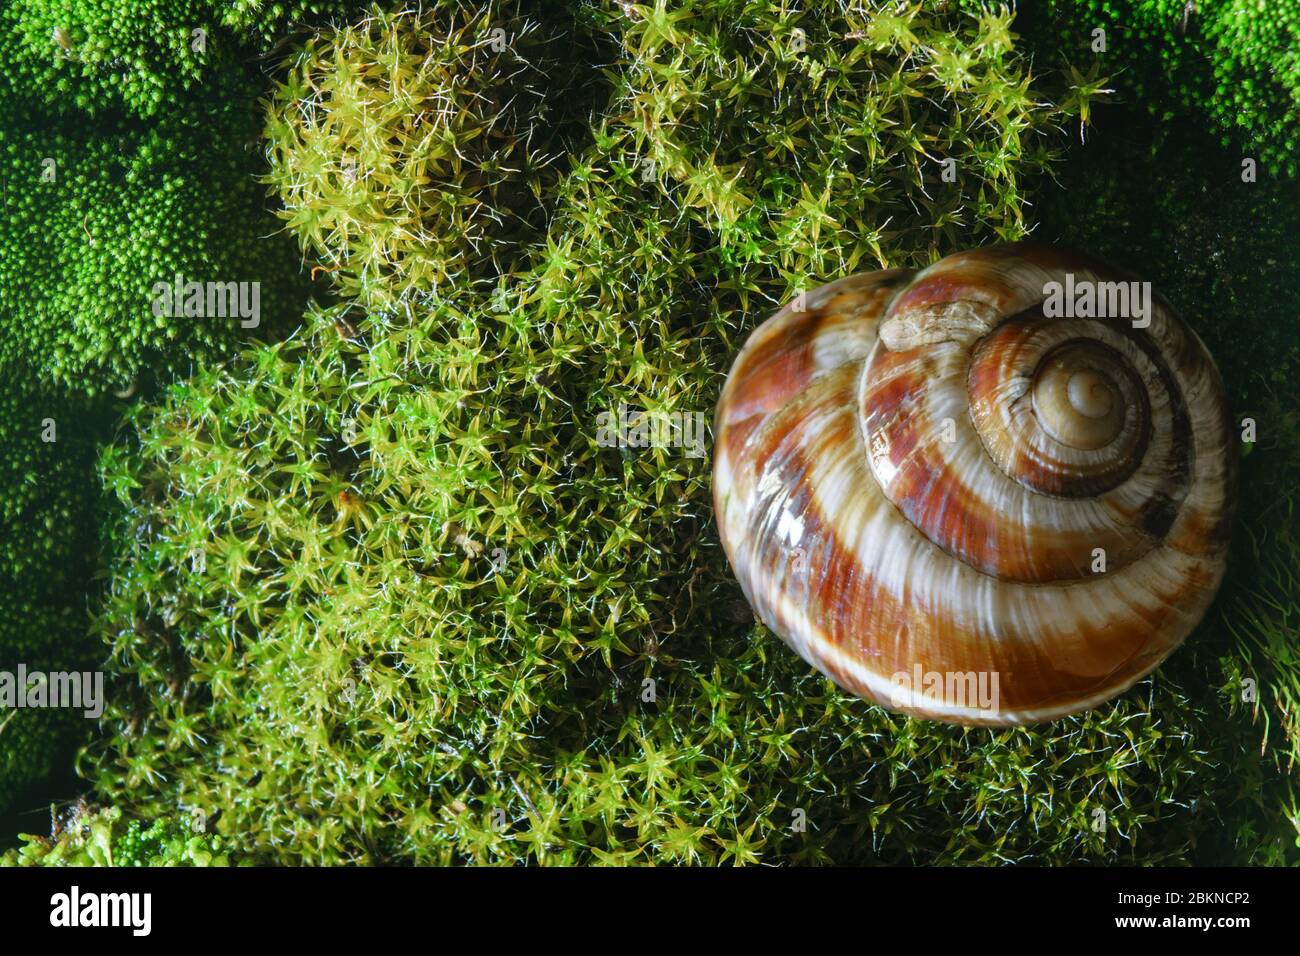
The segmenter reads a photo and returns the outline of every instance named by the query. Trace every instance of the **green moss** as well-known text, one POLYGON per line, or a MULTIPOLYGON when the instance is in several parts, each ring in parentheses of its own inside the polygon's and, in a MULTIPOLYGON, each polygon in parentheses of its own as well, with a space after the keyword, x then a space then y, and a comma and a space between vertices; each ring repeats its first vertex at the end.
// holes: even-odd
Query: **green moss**
POLYGON ((1133 110, 1157 115, 1162 121, 1154 126, 1146 117, 1117 110, 1102 120, 1087 147, 1077 147, 1065 165, 1061 190, 1043 193, 1043 235, 1075 243, 1138 267, 1157 284, 1191 321, 1220 364, 1239 421, 1254 423, 1255 442, 1243 445, 1241 517, 1222 594, 1199 638, 1221 656, 1223 692, 1233 703, 1233 720, 1255 721, 1258 753, 1279 772, 1259 785, 1268 791, 1264 816, 1300 830, 1294 784, 1296 759, 1300 754, 1300 668, 1294 647, 1300 592, 1294 576, 1300 531, 1293 518, 1300 440, 1293 383, 1300 372, 1297 311, 1290 296, 1280 293, 1300 281, 1300 260, 1292 238, 1300 224, 1300 187, 1294 179, 1300 101, 1300 11, 1288 5, 1231 0, 1188 6, 1180 2, 1060 2, 1047 4, 1053 17, 1038 18, 1033 32, 1044 48, 1061 35, 1068 55, 1125 67, 1112 83, 1133 110), (1097 56, 1088 49, 1094 26, 1106 27, 1109 50, 1097 56), (1259 160, 1252 182, 1244 181, 1243 155, 1259 160))
POLYGON ((1050 0, 1044 5, 1025 4, 1026 12, 1039 16, 1044 37, 1059 38, 1064 54, 1078 64, 1100 57, 1109 73, 1120 72, 1113 84, 1126 101, 1164 120, 1180 109, 1204 118, 1224 145, 1236 142, 1252 152, 1269 175, 1295 175, 1300 151, 1300 5, 1268 0, 1200 0, 1192 5, 1180 0, 1050 0), (1094 29, 1106 30, 1106 52, 1094 52, 1094 29))
MULTIPOLYGON (((1300 552, 1300 520, 1297 516, 1297 491, 1300 487, 1300 417, 1293 398, 1265 397, 1248 412, 1258 429, 1258 440, 1243 461, 1243 511, 1230 572, 1219 607, 1218 629, 1232 640, 1230 689, 1260 726, 1260 749, 1293 784, 1300 753, 1300 659, 1295 640, 1300 617, 1300 586, 1294 577, 1300 552)), ((1279 799, 1299 833, 1300 815, 1290 786, 1279 799)))
MULTIPOLYGON (((1262 441, 1245 459, 1243 532, 1220 608, 1185 650, 1127 695, 1086 715, 1025 730, 966 730, 902 718, 842 694, 752 622, 712 529, 708 460, 678 448, 610 448, 598 443, 600 416, 621 406, 710 417, 728 362, 753 326, 794 293, 856 269, 917 263, 1029 228, 1031 186, 1106 84, 1099 71, 1031 82, 1005 9, 960 16, 816 0, 792 9, 754 0, 585 5, 528 33, 513 4, 468 17, 441 3, 322 35, 293 58, 267 106, 266 144, 290 228, 355 302, 310 310, 298 333, 269 345, 199 325, 151 324, 143 278, 180 269, 191 279, 287 276, 253 181, 246 111, 176 113, 212 82, 252 91, 257 82, 175 45, 167 27, 205 5, 144 6, 164 28, 154 40, 131 9, 81 4, 76 15, 125 21, 77 45, 82 60, 4 72, 65 106, 105 112, 97 126, 28 113, 0 131, 7 171, 0 303, 5 359, 36 361, 45 377, 88 388, 117 387, 149 368, 198 370, 129 412, 129 431, 100 456, 103 484, 116 499, 109 592, 94 626, 116 682, 111 710, 78 764, 104 798, 155 823, 83 811, 6 862, 224 862, 227 845, 258 862, 855 862, 860 863, 1293 862, 1299 814, 1287 780, 1296 740, 1292 498, 1297 428, 1280 393, 1295 374, 1294 321, 1273 289, 1286 287, 1291 196, 1275 185, 1255 192, 1192 148, 1097 136, 1066 170, 1068 203, 1048 195, 1044 229, 1132 265, 1158 282, 1208 340, 1243 411, 1258 410, 1262 441), (591 44, 604 74, 573 79, 574 48, 591 44), (408 108, 450 95, 456 109, 444 125, 408 108), (39 158, 59 149, 56 184, 39 183, 39 158), (111 116, 123 106, 152 118, 147 128, 111 116), (490 24, 523 43, 495 49, 490 24), (1259 683, 1259 706, 1241 698, 1246 677, 1259 683), (212 823, 217 837, 189 832, 190 818, 212 823)), ((63 599, 0 596, 0 644, 32 662, 76 642, 89 555, 82 449, 56 461, 24 428, 40 403, 19 395, 0 435, 10 494, 2 542, 40 541, 2 552, 16 583, 59 589, 63 599)), ((327 15, 336 4, 227 4, 214 51, 270 47, 289 21, 327 15)), ((70 727, 8 724, 0 735, 0 777, 9 787, 41 776, 70 727)), ((35 3, 25 41, 33 52, 58 4, 35 3)))
POLYGON ((221 22, 240 35, 250 36, 267 48, 280 41, 288 30, 295 29, 299 32, 307 32, 303 27, 318 27, 331 22, 343 22, 361 13, 372 4, 371 0, 280 0, 227 0, 219 4, 211 4, 221 8, 221 22))
MULTIPOLYGON (((121 685, 98 742, 81 761, 100 793, 151 815, 198 807, 255 860, 293 862, 1206 862, 1286 858, 1262 785, 1272 778, 1248 719, 1224 722, 1226 677, 1216 649, 1190 649, 1127 695, 1089 714, 1034 729, 966 730, 902 718, 842 694, 752 622, 713 532, 708 460, 678 448, 606 448, 597 441, 600 416, 620 406, 710 416, 728 360, 754 325, 792 293, 854 268, 922 262, 984 239, 1024 234, 1024 177, 1043 170, 1056 128, 1078 120, 1034 90, 1008 40, 1008 16, 938 19, 919 14, 850 15, 831 2, 774 14, 766 4, 719 2, 587 11, 611 48, 610 103, 552 196, 544 238, 521 249, 517 268, 480 263, 421 291, 406 317, 345 305, 312 310, 299 334, 200 371, 133 415, 136 437, 104 452, 103 478, 122 506, 111 592, 98 625, 121 685), (939 159, 957 157, 958 181, 945 184, 939 159)), ((401 296, 406 276, 385 276, 401 296)))
POLYGON ((0 866, 82 867, 89 866, 114 866, 119 867, 230 866, 229 852, 223 849, 224 840, 203 832, 207 825, 197 816, 184 823, 159 819, 147 825, 139 820, 126 818, 118 808, 99 809, 80 802, 62 817, 52 812, 52 831, 49 836, 22 835, 23 845, 0 856, 0 866))
POLYGON ((562 71, 560 55, 574 48, 573 40, 517 13, 506 3, 467 13, 457 3, 443 2, 389 14, 376 8, 361 22, 311 39, 291 57, 288 76, 269 102, 266 136, 271 168, 268 178, 281 196, 288 227, 347 295, 361 297, 370 307, 390 311, 468 274, 509 271, 522 240, 536 237, 546 214, 540 195, 554 183, 562 71))
MULTIPOLYGON (((81 712, 51 709, 8 709, 0 709, 0 813, 6 810, 68 762, 75 748, 85 742, 94 722, 83 719, 81 712)), ((17 675, 20 662, 30 672, 68 671, 88 657, 85 638, 86 610, 31 601, 6 587, 0 593, 0 670, 17 675)))
POLYGON ((184 107, 206 88, 223 83, 228 75, 243 73, 249 54, 267 50, 298 27, 364 8, 354 0, 316 0, 270 4, 259 0, 8 0, 0 8, 0 79, 20 95, 39 96, 54 110, 100 112, 121 109, 145 117, 184 107))
POLYGON ((189 110, 161 117, 147 126, 107 119, 92 123, 83 118, 50 118, 25 99, 6 103, 0 134, 0 165, 6 185, 0 203, 0 360, 28 364, 44 380, 92 392, 121 388, 151 372, 185 371, 193 361, 223 354, 242 338, 269 333, 295 316, 305 298, 305 281, 289 240, 262 238, 276 230, 266 194, 254 179, 257 120, 249 88, 240 84, 225 97, 196 101, 189 110), (238 316, 195 315, 157 314, 156 283, 173 286, 178 273, 187 281, 259 283, 257 327, 238 316))
MULTIPOLYGON (((95 555, 94 513, 95 487, 93 469, 96 439, 103 431, 103 411, 83 399, 71 399, 30 384, 29 370, 0 365, 0 571, 0 670, 15 675, 20 664, 32 673, 91 667, 99 655, 87 638, 88 610, 84 598, 95 555)), ((51 773, 93 726, 81 713, 59 709, 0 709, 0 811, 51 773)))
POLYGON ((800 10, 739 0, 667 6, 660 4, 613 8, 602 21, 622 46, 625 125, 639 160, 630 174, 662 183, 700 226, 712 230, 729 261, 781 271, 796 286, 804 276, 821 277, 899 261, 893 251, 904 248, 912 260, 928 261, 988 234, 1016 239, 1024 230, 1020 177, 1034 173, 1046 161, 1052 125, 1066 120, 1029 81, 1012 49, 1011 12, 989 8, 982 18, 951 16, 943 27, 916 8, 870 11, 817 3, 800 10))

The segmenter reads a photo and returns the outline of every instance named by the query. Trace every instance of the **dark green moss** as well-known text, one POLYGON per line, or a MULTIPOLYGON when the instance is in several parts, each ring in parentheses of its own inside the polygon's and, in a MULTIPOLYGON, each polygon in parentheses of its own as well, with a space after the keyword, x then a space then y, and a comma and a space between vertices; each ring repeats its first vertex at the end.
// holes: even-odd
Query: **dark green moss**
POLYGON ((143 124, 110 119, 50 118, 28 99, 6 102, 0 127, 0 164, 5 180, 0 206, 0 360, 24 363, 44 380, 91 392, 122 389, 141 376, 188 370, 194 361, 221 356, 242 339, 274 333, 296 317, 305 297, 306 281, 289 238, 277 235, 269 199, 257 181, 255 90, 241 80, 221 95, 143 124), (258 283, 260 308, 255 328, 238 316, 156 314, 155 283, 173 286, 177 275, 199 283, 258 283))
MULTIPOLYGON (((1074 146, 1054 187, 1044 188, 1039 197, 1040 236, 1081 246, 1129 266, 1154 282, 1202 337, 1221 369, 1243 436, 1252 422, 1254 440, 1243 445, 1239 522, 1224 588, 1209 621, 1192 640, 1202 642, 1206 653, 1220 655, 1224 694, 1235 701, 1233 720, 1251 719, 1267 762, 1287 776, 1300 749, 1300 728, 1295 720, 1300 699, 1300 665, 1293 646, 1300 594, 1293 572, 1300 533, 1292 517, 1300 465, 1300 412, 1293 385, 1300 372, 1300 315, 1288 290, 1300 281, 1300 253, 1291 239, 1300 227, 1300 182, 1263 175, 1254 182, 1243 181, 1240 154, 1222 147, 1197 124, 1184 118, 1153 126, 1140 114, 1113 108, 1102 114, 1087 143, 1074 146), (1244 679, 1254 681, 1255 700, 1241 706, 1244 679)), ((1263 820, 1298 821, 1289 792, 1275 780, 1263 820)))
POLYGON ((1045 0, 1043 4, 1025 3, 1026 25, 1044 52, 1059 43, 1048 55, 1062 55, 1078 65, 1100 59, 1122 99, 1161 122, 1180 114, 1196 117, 1224 146, 1231 144, 1257 158, 1267 176, 1295 175, 1300 154, 1300 7, 1293 3, 1258 0, 1045 0), (1105 52, 1097 52, 1097 28, 1105 31, 1105 52))
MULTIPOLYGON (((22 664, 30 672, 81 670, 96 666, 102 654, 88 636, 89 609, 86 596, 96 554, 95 505, 97 486, 93 470, 97 442, 105 434, 106 409, 81 398, 70 398, 32 384, 30 369, 0 364, 0 553, 0 670, 15 675, 22 664)), ((80 711, 0 708, 0 812, 50 774, 94 726, 80 711)))
POLYGON ((1244 182, 1240 154, 1222 148, 1192 121, 1172 121, 1154 126, 1141 117, 1119 109, 1105 112, 1085 144, 1075 146, 1061 168, 1058 186, 1045 186, 1039 197, 1040 236, 1077 245, 1130 266, 1157 285, 1192 324, 1216 358, 1240 415, 1254 410, 1267 392, 1288 390, 1300 372, 1300 322, 1290 290, 1300 281, 1300 260, 1293 239, 1300 227, 1300 182, 1262 175, 1254 182, 1244 182))

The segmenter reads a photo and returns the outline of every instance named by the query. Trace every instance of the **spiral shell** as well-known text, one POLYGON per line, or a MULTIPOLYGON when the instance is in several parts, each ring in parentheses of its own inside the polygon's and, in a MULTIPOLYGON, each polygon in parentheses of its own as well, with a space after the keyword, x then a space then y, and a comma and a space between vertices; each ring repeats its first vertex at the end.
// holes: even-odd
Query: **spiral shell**
POLYGON ((843 689, 903 712, 963 724, 1025 724, 1086 710, 1120 693, 1160 664, 1199 623, 1222 580, 1235 500, 1236 448, 1220 376, 1203 344, 1158 293, 1135 315, 1143 286, 1132 274, 1076 251, 1023 242, 956 254, 921 271, 891 270, 849 276, 803 295, 756 328, 734 363, 716 413, 715 504, 723 545, 748 599, 764 623, 843 689), (1122 301, 1117 283, 1134 294, 1124 315, 1096 315, 1122 301), (1094 289, 1093 307, 1070 298, 1056 289, 1094 289))

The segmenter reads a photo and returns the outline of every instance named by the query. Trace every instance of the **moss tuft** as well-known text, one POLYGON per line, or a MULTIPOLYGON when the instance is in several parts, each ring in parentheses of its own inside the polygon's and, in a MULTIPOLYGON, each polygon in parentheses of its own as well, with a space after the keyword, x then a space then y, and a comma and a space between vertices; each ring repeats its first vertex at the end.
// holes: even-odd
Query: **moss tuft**
POLYGON ((555 180, 557 96, 546 88, 560 75, 559 52, 570 45, 562 34, 512 11, 510 3, 466 13, 457 3, 442 2, 389 14, 375 7, 365 20, 308 40, 290 59, 289 74, 269 102, 266 135, 272 183, 282 199, 288 227, 347 295, 359 297, 372 308, 390 311, 467 275, 508 272, 521 242, 537 235, 546 214, 540 196, 555 180))

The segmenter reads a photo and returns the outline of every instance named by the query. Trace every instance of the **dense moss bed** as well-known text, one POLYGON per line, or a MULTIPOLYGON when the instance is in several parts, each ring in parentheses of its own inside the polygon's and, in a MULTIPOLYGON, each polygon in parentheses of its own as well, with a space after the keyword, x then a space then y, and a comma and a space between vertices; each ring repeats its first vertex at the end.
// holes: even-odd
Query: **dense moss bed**
MULTIPOLYGON (((120 20, 76 65, 40 41, 83 36, 56 4, 33 4, 0 58, 29 109, 57 83, 56 121, 5 126, 6 162, 19 171, 82 113, 121 133, 67 185, 111 224, 107 182, 125 181, 141 216, 200 223, 201 242, 162 239, 158 261, 262 271, 297 315, 255 333, 209 326, 179 335, 142 307, 138 246, 80 245, 74 229, 39 256, 39 201, 10 194, 0 259, 50 282, 0 285, 1 359, 53 396, 12 398, 11 469, 0 602, 0 663, 73 633, 110 674, 110 706, 95 730, 42 727, 0 738, 8 805, 21 819, 84 788, 93 804, 56 816, 53 836, 28 839, 8 863, 1295 863, 1300 819, 1292 792, 1300 738, 1296 568, 1300 427, 1292 384, 1300 363, 1295 307, 1297 183, 1280 157, 1290 146, 1269 99, 1234 129, 1186 77, 1195 64, 1145 68, 1135 48, 1172 30, 1112 31, 1112 57, 1089 48, 1095 4, 1048 3, 1023 23, 999 4, 672 2, 489 3, 471 13, 448 0, 413 10, 354 4, 241 4, 214 27, 211 57, 148 29, 113 3, 83 9, 120 20), (621 407, 709 418, 732 356, 756 324, 798 292, 855 270, 927 263, 964 247, 1029 235, 1078 245, 1140 271, 1180 309, 1217 358, 1244 434, 1241 514, 1225 589, 1204 625, 1164 667, 1116 700, 1085 714, 1029 729, 971 730, 903 717, 840 692, 756 623, 728 569, 713 526, 708 455, 600 443, 597 423, 621 407), (254 104, 261 134, 195 148, 172 110, 237 74, 241 98, 212 116, 241 128, 254 104), (43 600, 58 628, 14 602, 20 581, 57 571, 62 586, 43 600), (33 440, 32 415, 72 402, 58 446, 33 440), (67 283, 87 262, 113 281, 67 283), (76 766, 80 784, 38 785, 76 766), (79 755, 50 765, 56 739, 79 755), (137 165, 153 191, 129 187, 137 165)), ((193 2, 167 16, 207 15, 193 2)))

